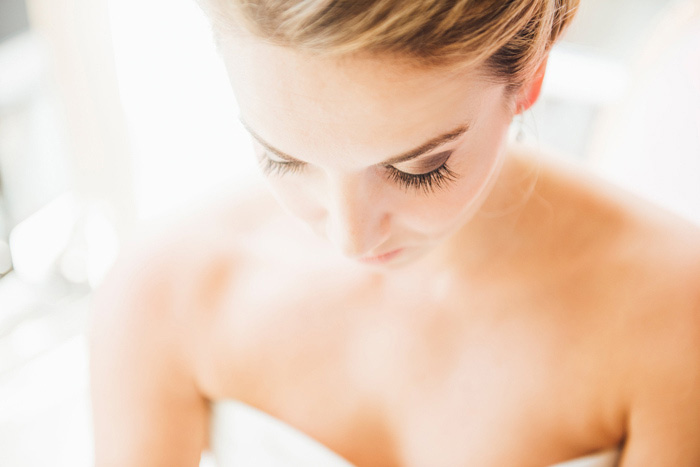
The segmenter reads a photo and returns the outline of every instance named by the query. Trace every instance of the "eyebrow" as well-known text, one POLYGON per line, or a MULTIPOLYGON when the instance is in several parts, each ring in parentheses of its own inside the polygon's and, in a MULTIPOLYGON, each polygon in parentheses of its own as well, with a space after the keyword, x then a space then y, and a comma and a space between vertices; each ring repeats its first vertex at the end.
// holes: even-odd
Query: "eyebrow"
MULTIPOLYGON (((470 126, 468 123, 459 126, 452 130, 446 133, 433 138, 414 149, 408 151, 396 156, 392 157, 377 165, 389 166, 410 161, 432 150, 457 139, 469 130, 470 126)), ((275 148, 265 141, 250 128, 242 118, 239 118, 242 124, 251 135, 255 139, 268 150, 280 158, 288 160, 292 162, 302 162, 297 159, 275 148)))

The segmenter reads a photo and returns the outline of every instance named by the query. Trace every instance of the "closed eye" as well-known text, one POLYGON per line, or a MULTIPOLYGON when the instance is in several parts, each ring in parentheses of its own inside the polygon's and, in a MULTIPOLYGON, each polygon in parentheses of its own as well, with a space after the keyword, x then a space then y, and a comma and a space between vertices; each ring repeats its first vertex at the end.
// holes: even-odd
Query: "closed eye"
MULTIPOLYGON (((443 162, 435 169, 422 173, 410 173, 400 170, 393 166, 384 166, 387 176, 387 178, 407 191, 421 191, 425 194, 433 193, 437 190, 445 188, 449 183, 455 181, 459 176, 447 166, 447 161, 453 152, 439 153, 436 156, 425 161, 426 165, 435 159, 442 159, 443 162)), ((267 151, 263 151, 259 160, 263 173, 267 176, 279 176, 298 173, 302 171, 306 165, 304 162, 278 159, 267 151)))
POLYGON ((441 166, 429 172, 420 174, 410 174, 399 170, 393 167, 388 167, 388 175, 391 180, 403 187, 406 191, 410 190, 421 191, 425 194, 433 193, 437 190, 445 188, 449 183, 454 181, 458 178, 457 174, 450 169, 445 162, 441 166))
POLYGON ((298 172, 302 170, 305 164, 305 163, 298 161, 288 161, 274 160, 268 151, 264 151, 259 159, 260 164, 263 172, 266 176, 290 174, 298 172))

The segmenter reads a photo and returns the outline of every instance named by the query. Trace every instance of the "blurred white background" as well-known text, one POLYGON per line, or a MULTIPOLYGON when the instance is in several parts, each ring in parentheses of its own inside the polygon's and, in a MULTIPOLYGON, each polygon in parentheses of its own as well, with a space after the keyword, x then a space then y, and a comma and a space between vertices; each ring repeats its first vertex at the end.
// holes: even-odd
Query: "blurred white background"
MULTIPOLYGON (((89 315, 90 291, 98 285, 122 245, 130 241, 146 223, 156 223, 222 194, 233 196, 260 180, 245 131, 238 122, 236 104, 201 11, 189 0, 0 0, 0 466, 87 466, 92 463, 85 328, 89 315)), ((542 99, 522 122, 528 139, 700 224, 700 2, 687 0, 583 0, 578 19, 552 56, 542 99)))

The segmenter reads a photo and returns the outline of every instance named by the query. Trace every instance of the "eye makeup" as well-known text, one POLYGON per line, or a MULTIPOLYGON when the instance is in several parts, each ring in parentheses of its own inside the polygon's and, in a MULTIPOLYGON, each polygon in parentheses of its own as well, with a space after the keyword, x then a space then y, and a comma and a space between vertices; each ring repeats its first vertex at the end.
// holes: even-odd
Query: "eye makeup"
POLYGON ((457 174, 450 169, 446 164, 448 156, 443 163, 436 168, 428 172, 416 174, 401 171, 392 166, 387 167, 388 173, 388 177, 406 190, 421 191, 425 194, 429 194, 444 188, 451 182, 457 180, 457 174))
POLYGON ((296 173, 302 169, 304 165, 304 162, 297 161, 275 160, 268 150, 264 150, 258 160, 264 175, 268 176, 290 174, 296 173))
POLYGON ((452 151, 444 151, 425 157, 420 160, 412 160, 412 161, 400 164, 382 164, 385 168, 393 167, 396 169, 409 174, 421 174, 429 172, 445 164, 452 154, 452 151))
MULTIPOLYGON (((446 151, 427 158, 419 163, 414 163, 410 169, 419 173, 408 173, 390 165, 383 166, 389 179, 407 191, 421 191, 425 194, 429 194, 444 188, 451 182, 456 180, 458 175, 447 166, 447 162, 453 151, 446 151)), ((291 174, 300 172, 306 164, 299 161, 287 161, 276 159, 267 151, 263 151, 259 159, 263 173, 267 176, 291 174)))
MULTIPOLYGON (((439 189, 443 189, 451 182, 457 179, 458 175, 447 166, 447 162, 453 151, 443 151, 432 155, 424 156, 429 152, 458 139, 470 129, 471 124, 467 122, 460 125, 448 132, 432 139, 420 146, 403 154, 391 158, 377 165, 384 168, 388 178, 406 190, 421 191, 425 194, 432 193, 439 189), (396 166, 404 165, 401 170, 396 166)), ((307 164, 276 149, 267 143, 248 126, 241 117, 241 122, 251 135, 263 149, 259 161, 265 176, 299 173, 307 164)))

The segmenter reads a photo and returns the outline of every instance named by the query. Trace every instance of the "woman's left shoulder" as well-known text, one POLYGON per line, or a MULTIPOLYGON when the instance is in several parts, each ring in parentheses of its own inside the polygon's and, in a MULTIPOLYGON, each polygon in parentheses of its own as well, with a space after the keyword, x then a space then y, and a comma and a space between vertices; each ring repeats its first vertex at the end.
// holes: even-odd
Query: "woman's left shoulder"
POLYGON ((626 396, 627 431, 630 435, 627 441, 624 455, 625 465, 700 465, 700 383, 700 268, 700 234, 694 225, 664 213, 653 212, 648 216, 635 220, 623 237, 636 253, 636 258, 627 260, 630 278, 625 290, 631 299, 631 306, 616 312, 620 340, 617 349, 619 362, 624 362, 619 376, 626 396))
POLYGON ((693 222, 598 178, 593 174, 586 174, 585 191, 591 192, 590 198, 598 200, 588 206, 602 206, 601 210, 615 215, 609 217, 611 226, 602 238, 599 253, 602 257, 601 265, 618 269, 620 282, 630 294, 634 293, 638 313, 649 314, 644 320, 659 319, 675 323, 697 333, 697 340, 700 345, 700 225, 693 222))
POLYGON ((677 319, 692 320, 700 333, 700 225, 644 200, 622 192, 620 196, 611 195, 610 200, 623 215, 609 253, 613 261, 618 259, 630 268, 630 276, 640 278, 650 286, 647 291, 640 282, 638 295, 644 298, 653 311, 672 314, 677 313, 677 319))
MULTIPOLYGON (((600 289, 606 280, 611 294, 625 297, 635 310, 623 312, 632 319, 642 319, 636 314, 647 313, 660 318, 674 314, 677 320, 697 329, 700 343, 700 225, 674 214, 596 176, 594 172, 584 167, 541 158, 538 163, 540 174, 535 198, 547 205, 558 235, 554 237, 569 246, 558 249, 571 252, 565 256, 566 260, 584 266, 582 277, 588 277, 600 289)), ((652 317, 648 316, 643 321, 648 322, 652 317)))
POLYGON ((653 209, 646 215, 636 215, 631 217, 625 230, 616 243, 630 270, 630 276, 641 279, 631 285, 637 289, 639 316, 632 316, 638 320, 645 320, 649 328, 654 328, 653 323, 658 323, 656 330, 669 329, 669 340, 679 345, 681 336, 686 335, 697 348, 698 366, 700 370, 700 228, 692 223, 668 213, 653 209))

